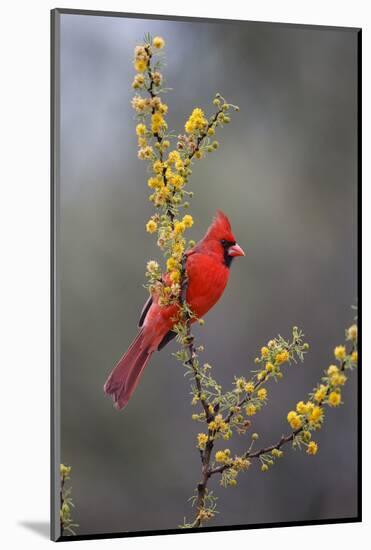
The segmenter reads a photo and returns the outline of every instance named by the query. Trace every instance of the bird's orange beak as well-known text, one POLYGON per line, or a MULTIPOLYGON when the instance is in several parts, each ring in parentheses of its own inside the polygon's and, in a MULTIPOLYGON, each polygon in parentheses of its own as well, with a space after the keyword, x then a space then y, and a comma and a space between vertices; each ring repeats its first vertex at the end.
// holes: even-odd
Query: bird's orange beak
POLYGON ((245 254, 242 248, 236 243, 236 244, 229 247, 228 251, 228 255, 233 257, 240 256, 245 256, 245 254))

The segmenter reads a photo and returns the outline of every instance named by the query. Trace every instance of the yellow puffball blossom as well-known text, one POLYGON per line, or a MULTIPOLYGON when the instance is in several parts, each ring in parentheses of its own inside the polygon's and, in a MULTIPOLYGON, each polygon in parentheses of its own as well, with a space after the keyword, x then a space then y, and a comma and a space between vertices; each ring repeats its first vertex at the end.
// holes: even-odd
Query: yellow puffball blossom
POLYGON ((175 242, 172 248, 172 252, 174 256, 181 256, 184 250, 184 244, 181 242, 175 242))
POLYGON ((160 113, 154 113, 151 118, 151 123, 152 121, 151 128, 153 133, 158 133, 162 128, 166 128, 167 124, 163 117, 160 113))
POLYGON ((166 266, 167 264, 167 269, 170 271, 174 270, 178 265, 178 262, 172 257, 170 257, 167 261, 166 266))
POLYGON ((357 363, 358 363, 358 351, 353 351, 355 352, 352 352, 351 358, 352 362, 357 363))
POLYGON ((174 226, 174 230, 175 234, 180 234, 184 232, 186 228, 185 224, 182 222, 176 222, 174 226))
POLYGON ((170 151, 168 155, 168 162, 171 164, 175 163, 180 160, 180 156, 178 151, 174 150, 172 151, 170 151))
POLYGON ((269 354, 269 349, 265 346, 264 345, 261 349, 261 355, 263 358, 267 358, 269 354))
POLYGON ((314 394, 314 397, 315 401, 319 402, 319 403, 323 401, 327 394, 328 388, 328 387, 324 385, 320 385, 320 386, 316 391, 314 394))
POLYGON ((258 390, 257 395, 259 399, 260 400, 264 401, 267 397, 267 390, 264 388, 262 388, 258 390))
POLYGON ((308 410, 308 408, 306 404, 302 401, 301 401, 297 403, 296 407, 296 411, 300 414, 307 414, 308 410))
POLYGON ((327 374, 330 376, 339 372, 339 368, 335 365, 330 365, 328 369, 327 370, 327 374))
POLYGON ((197 437, 198 444, 197 447, 204 451, 208 438, 207 434, 203 433, 199 433, 197 437))
POLYGON ((312 441, 310 441, 307 448, 307 454, 312 455, 316 455, 316 454, 318 450, 318 446, 316 442, 312 441))
POLYGON ((163 164, 160 160, 156 160, 153 164, 153 166, 152 167, 154 172, 158 174, 162 173, 163 169, 163 164))
POLYGON ((323 410, 322 408, 318 406, 314 406, 308 417, 310 422, 312 422, 316 424, 322 420, 323 418, 323 410))
POLYGON ((206 129, 208 123, 203 111, 199 108, 195 108, 192 113, 185 125, 185 129, 187 133, 193 133, 197 131, 204 130, 206 129))
POLYGON ((177 160, 175 164, 175 168, 179 171, 184 171, 184 165, 182 160, 177 160))
POLYGON ((269 468, 267 464, 262 464, 261 469, 262 472, 267 472, 269 468))
POLYGON ((272 363, 270 362, 268 362, 265 366, 266 371, 268 372, 272 372, 274 369, 274 367, 272 363))
POLYGON ((349 340, 356 341, 358 337, 358 328, 356 324, 353 324, 347 331, 347 337, 349 340))
POLYGON ((180 281, 181 276, 179 271, 177 270, 175 270, 170 273, 170 279, 172 283, 179 283, 180 281))
POLYGON ((192 227, 194 222, 192 216, 190 215, 185 215, 182 220, 186 228, 188 228, 192 227))
POLYGON ((64 464, 60 464, 60 473, 61 477, 65 477, 69 475, 71 471, 71 467, 69 466, 65 466, 64 464))
POLYGON ((157 223, 153 220, 152 219, 147 222, 146 227, 147 232, 152 233, 154 233, 157 229, 157 223))
POLYGON ((248 404, 245 409, 246 415, 251 416, 255 415, 257 410, 256 406, 252 404, 248 404))
POLYGON ((136 74, 132 83, 132 87, 135 89, 139 89, 142 88, 145 82, 145 80, 143 74, 136 74))
POLYGON ((224 463, 228 461, 230 456, 230 450, 228 449, 223 450, 225 451, 217 451, 215 454, 215 460, 218 462, 224 463))
POLYGON ((275 358, 275 362, 278 366, 279 365, 289 360, 289 352, 286 350, 282 351, 282 352, 277 354, 275 358))
POLYGON ((337 392, 333 391, 332 393, 331 391, 328 397, 328 402, 329 406, 334 407, 336 407, 340 405, 341 403, 341 396, 340 392, 337 392))
POLYGON ((282 457, 283 453, 284 452, 276 448, 272 450, 272 456, 277 457, 275 458, 279 458, 282 457))
POLYGON ((156 177, 150 177, 147 182, 149 187, 152 189, 160 188, 162 185, 162 181, 156 177))
POLYGON ((161 49, 164 48, 165 44, 165 40, 161 37, 159 36, 155 36, 157 37, 154 37, 152 42, 153 46, 157 49, 161 49))
POLYGON ((250 467, 251 463, 249 460, 241 457, 235 457, 235 459, 233 461, 233 468, 237 470, 237 471, 246 470, 250 467))
POLYGON ((136 133, 138 137, 140 136, 144 136, 146 132, 146 128, 145 124, 141 123, 138 123, 136 127, 136 133))
POLYGON ((334 355, 339 361, 343 361, 345 359, 346 355, 346 350, 345 346, 340 345, 340 346, 335 347, 334 351, 334 355))
POLYGON ((297 411, 290 411, 287 416, 288 423, 290 424, 291 428, 295 430, 301 427, 302 423, 300 418, 296 412, 297 411))
POLYGON ((142 73, 146 70, 148 66, 147 61, 146 61, 143 59, 136 59, 134 65, 136 71, 140 73, 142 73))
POLYGON ((170 182, 176 189, 178 189, 182 187, 184 183, 184 179, 178 174, 171 175, 170 182))
POLYGON ((147 160, 151 158, 152 158, 153 153, 153 149, 151 146, 147 146, 142 148, 138 151, 138 158, 142 160, 147 160))
POLYGON ((136 112, 141 113, 143 113, 146 109, 147 105, 145 100, 139 96, 137 95, 135 96, 134 96, 131 102, 131 104, 133 108, 136 112))
POLYGON ((255 387, 253 382, 249 382, 245 384, 244 389, 247 393, 253 393, 255 387))
POLYGON ((344 385, 347 379, 347 378, 344 374, 339 372, 339 373, 334 374, 330 377, 330 381, 333 386, 340 386, 344 385))
POLYGON ((146 267, 148 272, 153 273, 155 273, 159 268, 159 266, 158 262, 154 261, 155 260, 151 260, 147 262, 147 266, 146 267))

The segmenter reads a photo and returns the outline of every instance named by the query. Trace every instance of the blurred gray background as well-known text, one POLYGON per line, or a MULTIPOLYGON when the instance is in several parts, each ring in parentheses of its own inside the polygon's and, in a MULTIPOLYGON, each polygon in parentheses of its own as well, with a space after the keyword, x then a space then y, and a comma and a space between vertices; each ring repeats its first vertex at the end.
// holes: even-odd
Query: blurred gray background
MULTIPOLYGON (((261 434, 260 444, 272 443, 289 430, 285 414, 312 388, 332 359, 333 346, 343 341, 344 328, 352 322, 354 313, 349 307, 356 302, 356 176, 357 172, 356 31, 303 28, 256 23, 178 22, 75 15, 61 15, 61 122, 60 179, 61 183, 62 461, 72 466, 72 483, 79 534, 175 528, 192 514, 188 501, 199 478, 200 462, 194 439, 201 426, 191 421, 189 385, 182 368, 171 356, 175 342, 154 356, 127 408, 119 414, 101 389, 108 374, 135 335, 139 312, 147 294, 143 287, 146 260, 160 257, 153 238, 145 233, 144 224, 151 213, 145 164, 137 159, 134 116, 130 105, 133 49, 146 32, 166 38, 167 85, 175 89, 167 95, 169 128, 180 130, 195 105, 210 113, 211 100, 217 90, 242 109, 219 135, 221 150, 195 165, 191 188, 196 192, 191 209, 196 222, 189 235, 197 240, 203 235, 217 207, 228 213, 237 239, 247 254, 234 262, 226 294, 206 319, 206 327, 194 329, 205 348, 204 360, 214 365, 214 376, 228 387, 235 374, 247 375, 259 347, 276 334, 289 335, 292 325, 302 327, 312 348, 304 366, 292 367, 279 385, 269 385, 269 404, 254 420, 253 429, 261 434)), ((344 391, 344 407, 328 411, 324 428, 316 437, 321 449, 315 458, 287 449, 284 459, 265 475, 256 466, 241 477, 236 489, 222 489, 216 479, 212 485, 219 496, 219 513, 212 525, 225 525, 351 517, 356 514, 357 443, 356 386, 354 375, 344 391)), ((228 444, 236 452, 246 449, 246 440, 241 436, 228 444)))

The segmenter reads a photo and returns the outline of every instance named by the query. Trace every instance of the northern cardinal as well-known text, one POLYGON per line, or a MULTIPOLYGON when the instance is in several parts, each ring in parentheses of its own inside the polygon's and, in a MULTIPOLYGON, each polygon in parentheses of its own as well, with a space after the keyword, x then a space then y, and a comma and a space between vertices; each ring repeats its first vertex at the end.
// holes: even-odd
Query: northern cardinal
MULTIPOLYGON (((202 240, 193 248, 186 252, 186 262, 185 266, 187 277, 186 301, 190 308, 197 318, 201 318, 213 307, 223 294, 229 278, 229 269, 234 257, 245 255, 241 247, 237 244, 228 219, 224 213, 219 210, 202 240)), ((119 410, 126 406, 139 381, 141 375, 153 352, 160 350, 177 334, 172 330, 179 307, 178 303, 160 307, 157 296, 152 294, 146 303, 142 311, 139 322, 139 332, 127 351, 121 358, 113 369, 104 386, 104 390, 106 394, 112 395, 115 407, 119 410)))

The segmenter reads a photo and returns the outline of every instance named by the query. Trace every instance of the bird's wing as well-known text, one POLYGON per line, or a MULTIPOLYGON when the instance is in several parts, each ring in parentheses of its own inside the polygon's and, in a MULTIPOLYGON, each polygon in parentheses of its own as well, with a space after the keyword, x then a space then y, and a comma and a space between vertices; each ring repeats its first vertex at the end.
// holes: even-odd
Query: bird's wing
POLYGON ((142 327, 143 324, 147 314, 152 304, 153 299, 152 296, 149 296, 149 297, 145 303, 141 312, 139 321, 138 326, 138 327, 142 327))

